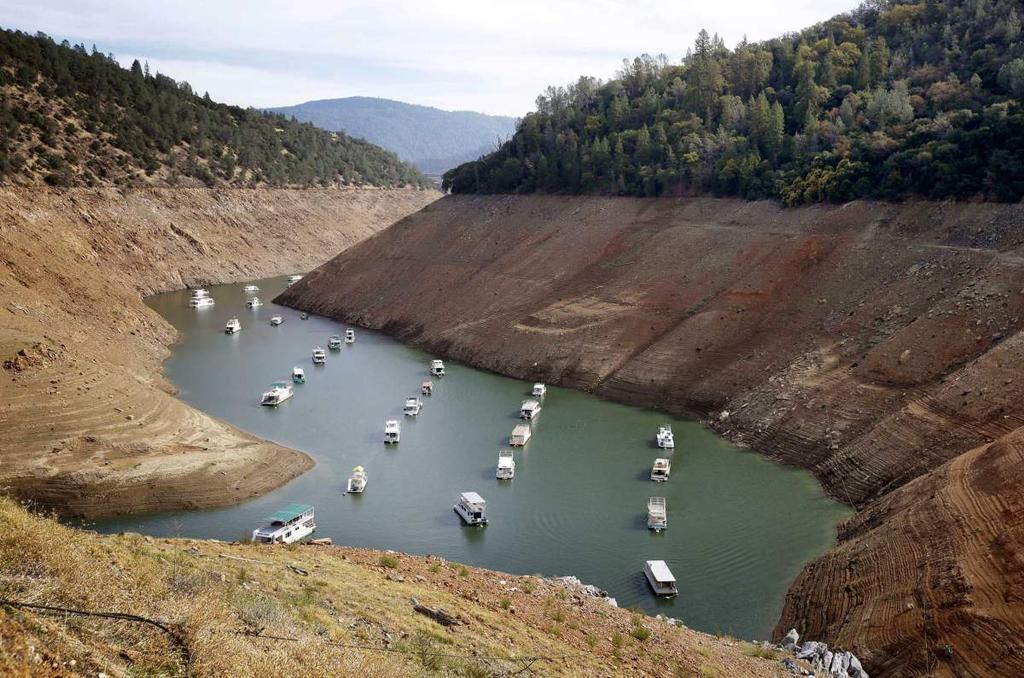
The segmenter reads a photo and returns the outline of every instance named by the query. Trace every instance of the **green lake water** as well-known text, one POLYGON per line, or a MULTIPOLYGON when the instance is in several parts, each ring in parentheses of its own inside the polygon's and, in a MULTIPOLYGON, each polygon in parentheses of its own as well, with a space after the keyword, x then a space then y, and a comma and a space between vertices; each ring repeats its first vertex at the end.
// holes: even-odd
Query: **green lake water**
MULTIPOLYGON (((504 446, 532 385, 446 361, 447 377, 434 379, 435 391, 417 418, 402 417, 403 398, 417 394, 432 356, 376 333, 356 328, 357 343, 329 353, 326 366, 311 365, 312 347, 326 347, 329 334, 343 334, 346 326, 317 316, 301 321, 298 312, 268 303, 259 309, 247 310, 242 284, 210 288, 217 305, 208 309, 189 308, 187 292, 166 293, 146 301, 182 333, 165 370, 185 401, 252 434, 304 451, 317 460, 314 469, 274 492, 230 508, 130 516, 97 522, 94 528, 106 532, 129 530, 160 536, 232 539, 247 537, 274 508, 293 501, 314 504, 319 535, 339 544, 441 556, 456 561, 519 574, 572 575, 609 591, 621 605, 681 618, 692 628, 750 638, 766 638, 779 615, 787 587, 804 563, 833 545, 835 526, 850 510, 826 497, 811 475, 741 450, 691 421, 605 401, 579 392, 550 387, 527 448, 517 448, 515 480, 498 482, 494 476, 498 450, 504 446), (665 559, 679 582, 678 598, 655 599, 641 571, 645 559, 665 559), (490 524, 484 528, 463 527, 451 507, 462 491, 478 491, 487 502, 490 524), (295 365, 305 368, 308 383, 295 386, 296 396, 277 408, 260 407, 258 398, 271 382, 287 378, 295 365), (658 534, 646 529, 646 502, 651 495, 667 499, 668 529, 658 534), (344 495, 346 480, 354 465, 364 465, 370 478, 364 495, 344 495), (653 484, 647 477, 657 456, 672 456, 672 477, 667 483, 653 484), (653 443, 658 424, 672 424, 676 440, 675 452, 665 454, 653 443), (401 444, 383 445, 383 424, 389 418, 401 420, 401 444), (228 317, 239 316, 244 330, 230 337, 222 331, 228 317), (268 325, 275 313, 286 319, 279 328, 268 325)), ((285 278, 257 281, 265 303, 285 287, 285 278)))

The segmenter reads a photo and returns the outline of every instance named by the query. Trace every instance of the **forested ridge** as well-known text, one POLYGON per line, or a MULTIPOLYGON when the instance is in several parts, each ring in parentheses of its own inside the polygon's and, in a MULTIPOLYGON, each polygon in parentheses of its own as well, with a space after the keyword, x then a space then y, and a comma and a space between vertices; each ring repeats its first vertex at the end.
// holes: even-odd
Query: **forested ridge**
POLYGON ((493 192, 601 193, 646 196, 697 193, 779 199, 790 205, 861 198, 898 199, 908 196, 1019 201, 1024 195, 1024 53, 1022 27, 1024 8, 1019 0, 870 0, 853 11, 799 32, 759 43, 743 42, 729 50, 720 38, 702 31, 680 65, 648 54, 625 62, 617 77, 607 82, 584 76, 568 87, 550 87, 537 100, 537 110, 523 117, 513 138, 492 154, 446 172, 442 186, 456 193, 493 192))
POLYGON ((54 186, 131 185, 331 186, 346 185, 429 185, 425 177, 392 153, 342 133, 330 132, 272 113, 226 105, 196 94, 186 82, 178 82, 135 61, 129 70, 121 67, 113 57, 82 45, 58 44, 46 35, 0 30, 0 183, 29 185, 43 182, 54 186))

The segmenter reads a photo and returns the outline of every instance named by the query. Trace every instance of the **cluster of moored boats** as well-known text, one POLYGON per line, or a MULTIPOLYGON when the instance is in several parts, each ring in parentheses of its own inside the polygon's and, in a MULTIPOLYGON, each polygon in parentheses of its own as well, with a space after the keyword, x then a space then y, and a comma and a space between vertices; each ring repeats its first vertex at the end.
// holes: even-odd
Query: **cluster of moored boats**
MULTIPOLYGON (((294 543, 315 532, 314 507, 306 504, 288 504, 266 518, 266 524, 253 531, 252 538, 255 543, 294 543)), ((534 383, 528 398, 520 405, 520 417, 525 422, 515 426, 509 437, 509 447, 499 450, 495 476, 498 481, 513 480, 516 466, 513 448, 526 446, 533 434, 533 425, 542 410, 547 388, 544 383, 534 383)), ((476 491, 461 492, 453 509, 464 523, 471 526, 485 526, 488 522, 486 502, 476 491)), ((643 571, 654 593, 660 596, 677 595, 676 580, 663 560, 647 560, 643 571)), ((665 497, 649 497, 647 527, 657 532, 667 528, 667 508, 665 497)), ((261 396, 261 405, 276 406, 294 396, 293 386, 286 381, 276 381, 261 396)), ((345 485, 348 493, 363 493, 368 481, 368 474, 362 465, 355 466, 345 485)), ((670 478, 671 462, 666 456, 654 460, 650 476, 651 481, 664 482, 670 478)), ((383 441, 386 445, 399 444, 401 437, 401 426, 398 420, 390 419, 385 421, 383 441)), ((328 350, 335 351, 355 342, 355 331, 349 327, 343 335, 333 335, 328 338, 328 350)), ((657 432, 656 443, 659 450, 674 451, 674 437, 670 426, 664 425, 657 432)), ((212 306, 215 302, 205 289, 192 290, 189 304, 197 308, 212 306)), ((403 403, 403 415, 419 416, 425 404, 419 396, 412 396, 403 403)), ((246 303, 247 308, 254 309, 264 305, 256 295, 259 287, 251 283, 243 288, 251 296, 246 303)), ((443 360, 431 360, 428 372, 433 379, 446 376, 443 360)), ((313 365, 326 365, 327 352, 318 345, 312 352, 313 365)), ((240 319, 232 317, 225 326, 225 333, 234 334, 242 330, 240 319)), ((292 372, 292 383, 299 384, 306 382, 305 371, 297 365, 292 372)), ((431 396, 434 391, 434 381, 428 380, 421 383, 420 396, 431 396)), ((270 319, 271 326, 280 326, 285 320, 279 314, 270 319)), ((288 285, 300 280, 302 276, 289 276, 288 285)))

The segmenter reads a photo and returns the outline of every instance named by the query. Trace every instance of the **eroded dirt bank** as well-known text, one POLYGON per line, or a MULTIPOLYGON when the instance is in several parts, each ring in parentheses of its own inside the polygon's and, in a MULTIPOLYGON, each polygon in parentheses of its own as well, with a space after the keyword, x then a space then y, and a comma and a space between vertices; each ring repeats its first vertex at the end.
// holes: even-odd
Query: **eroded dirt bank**
POLYGON ((0 378, 0 488, 71 515, 94 516, 125 512, 228 504, 272 489, 308 469, 313 463, 306 455, 251 437, 180 402, 161 375, 161 365, 175 330, 142 303, 141 296, 184 286, 235 281, 307 269, 432 201, 438 194, 424 191, 338 190, 75 189, 57 192, 40 189, 0 189, 0 356, 4 368, 0 378))
POLYGON ((792 626, 866 656, 873 667, 897 673, 1019 674, 1024 671, 1024 609, 1020 597, 1023 491, 1019 482, 987 476, 1014 468, 1015 438, 1024 420, 1024 368, 1019 330, 1024 313, 1024 210, 1020 206, 911 203, 896 206, 863 203, 785 211, 772 204, 724 200, 452 196, 437 202, 333 259, 282 296, 283 303, 386 331, 455 359, 518 377, 560 383, 630 403, 701 415, 726 434, 776 458, 811 469, 833 495, 861 509, 840 531, 841 546, 806 568, 790 593, 779 631, 792 626))

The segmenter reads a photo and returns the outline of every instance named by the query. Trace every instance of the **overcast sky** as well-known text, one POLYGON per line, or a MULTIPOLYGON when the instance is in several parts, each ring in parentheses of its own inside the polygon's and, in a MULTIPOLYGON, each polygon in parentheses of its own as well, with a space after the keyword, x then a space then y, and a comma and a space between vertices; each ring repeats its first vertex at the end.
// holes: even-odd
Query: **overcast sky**
POLYGON ((147 60, 153 68, 227 103, 266 107, 356 95, 385 97, 443 108, 519 116, 532 109, 535 96, 550 84, 566 84, 582 74, 608 79, 628 56, 665 53, 674 61, 680 60, 702 26, 721 35, 731 47, 745 35, 751 40, 765 39, 804 27, 855 7, 857 0, 511 0, 507 2, 402 0, 275 1, 253 0, 0 0, 0 25, 92 45, 116 55, 126 66, 133 59, 147 60))

